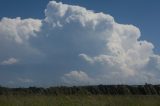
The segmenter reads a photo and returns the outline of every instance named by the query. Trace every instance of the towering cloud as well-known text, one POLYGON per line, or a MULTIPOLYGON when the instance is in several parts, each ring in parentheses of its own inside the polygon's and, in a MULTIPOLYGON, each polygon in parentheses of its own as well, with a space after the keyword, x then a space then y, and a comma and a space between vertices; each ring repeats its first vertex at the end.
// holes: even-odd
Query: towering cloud
POLYGON ((17 43, 23 43, 27 40, 28 40, 30 36, 36 36, 35 32, 40 30, 41 22, 40 20, 32 19, 25 19, 23 20, 19 17, 18 17, 14 19, 6 18, 2 18, 0 24, 0 29, 1 27, 0 32, 1 38, 8 40, 12 40, 17 43))
MULTIPOLYGON (((22 61, 26 58, 28 58, 29 55, 33 56, 34 55, 41 54, 35 49, 37 48, 33 48, 31 44, 29 43, 29 39, 30 39, 37 36, 36 33, 38 31, 40 31, 41 24, 41 20, 35 19, 22 19, 19 17, 12 19, 4 17, 4 18, 1 19, 0 24, 0 49, 1 53, 0 57, 0 61, 5 61, 1 63, 4 64, 16 63, 17 61, 15 58, 22 58, 23 58, 22 61), (16 57, 14 58, 11 58, 9 57, 16 57), (11 59, 5 60, 8 58, 9 58, 11 59)), ((34 57, 29 57, 32 58, 34 57)))
MULTIPOLYGON (((3 18, 0 23, 0 34, 4 44, 2 51, 6 51, 4 46, 13 47, 7 43, 12 41, 17 43, 14 45, 20 45, 28 51, 33 51, 30 54, 34 53, 34 57, 38 58, 43 59, 41 65, 46 67, 44 73, 48 74, 53 73, 53 78, 47 80, 57 81, 61 79, 63 82, 60 83, 77 84, 105 84, 128 83, 144 83, 149 81, 153 83, 157 83, 160 79, 158 77, 160 74, 160 56, 153 53, 154 45, 149 42, 144 40, 140 40, 141 35, 140 30, 136 27, 132 25, 126 25, 117 23, 112 16, 104 13, 96 13, 83 7, 64 4, 60 2, 51 1, 49 2, 45 11, 45 19, 40 20, 34 19, 29 19, 21 20, 20 18, 12 19, 7 18, 3 18), (73 70, 83 70, 81 71, 71 71, 73 70)), ((22 60, 23 60, 23 56, 20 57, 16 56, 22 60)), ((22 49, 21 47, 14 49, 22 49)), ((27 59, 24 63, 28 63, 27 59)), ((25 53, 26 55, 28 56, 29 54, 25 53)), ((14 54, 8 54, 12 56, 14 54)))

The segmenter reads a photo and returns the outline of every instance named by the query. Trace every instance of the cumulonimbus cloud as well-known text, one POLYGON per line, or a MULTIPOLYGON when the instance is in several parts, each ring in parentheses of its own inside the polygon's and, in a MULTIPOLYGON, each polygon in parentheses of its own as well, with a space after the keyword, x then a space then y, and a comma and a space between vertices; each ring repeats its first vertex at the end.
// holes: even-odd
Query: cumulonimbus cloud
POLYGON ((65 4, 60 2, 50 1, 47 6, 45 10, 45 19, 40 20, 30 19, 21 20, 19 19, 2 19, 0 23, 0 30, 1 38, 6 37, 9 39, 14 39, 19 45, 25 41, 26 41, 30 48, 34 49, 43 54, 43 63, 54 66, 55 69, 47 69, 50 70, 61 70, 60 72, 62 76, 58 77, 63 79, 61 80, 67 79, 67 83, 75 84, 74 80, 80 80, 75 82, 82 84, 86 84, 89 82, 93 84, 102 84, 125 83, 143 83, 149 81, 155 83, 159 82, 160 68, 160 56, 153 52, 154 46, 153 44, 149 42, 144 40, 140 40, 141 35, 140 30, 136 26, 130 25, 121 24, 117 23, 111 15, 103 13, 96 13, 83 7, 65 4), (71 70, 83 70, 81 71, 69 71, 71 70))

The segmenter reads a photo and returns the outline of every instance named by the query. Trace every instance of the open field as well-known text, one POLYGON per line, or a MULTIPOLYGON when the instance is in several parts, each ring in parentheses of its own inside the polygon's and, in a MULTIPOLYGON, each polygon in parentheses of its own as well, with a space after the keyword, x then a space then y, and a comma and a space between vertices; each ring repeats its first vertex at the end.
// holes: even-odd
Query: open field
POLYGON ((56 96, 47 96, 43 95, 37 96, 39 95, 18 96, 2 96, 4 95, 0 96, 0 106, 160 106, 160 96, 123 96, 118 96, 100 95, 74 95, 66 96, 62 95, 56 96))

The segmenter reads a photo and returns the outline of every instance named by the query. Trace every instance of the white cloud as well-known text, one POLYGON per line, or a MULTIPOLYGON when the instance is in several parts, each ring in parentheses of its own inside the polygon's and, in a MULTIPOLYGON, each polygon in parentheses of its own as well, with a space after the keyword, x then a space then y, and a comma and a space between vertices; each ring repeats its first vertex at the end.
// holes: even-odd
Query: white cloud
POLYGON ((45 9, 45 13, 46 17, 45 20, 49 25, 49 23, 54 27, 60 27, 66 24, 76 22, 80 23, 83 27, 86 27, 95 29, 99 29, 101 30, 106 27, 113 22, 113 18, 112 16, 101 13, 94 13, 94 12, 90 10, 86 10, 85 8, 78 6, 74 6, 60 3, 58 3, 55 1, 50 1, 48 5, 46 11, 45 9))
MULTIPOLYGON (((14 18, 16 19, 3 18, 0 23, 0 40, 3 45, 0 45, 1 50, 3 55, 0 59, 5 56, 11 55, 20 57, 22 59, 29 56, 31 61, 33 57, 34 58, 39 58, 38 55, 30 55, 38 52, 44 54, 43 62, 42 66, 46 67, 46 70, 55 70, 63 70, 61 71, 57 71, 53 78, 57 78, 57 75, 65 75, 61 77, 63 77, 64 81, 72 82, 72 84, 87 84, 88 81, 95 84, 110 83, 110 84, 117 83, 145 83, 148 79, 152 79, 152 82, 158 82, 160 79, 158 76, 160 75, 160 56, 154 53, 154 45, 149 42, 144 40, 140 40, 141 34, 140 30, 136 26, 130 25, 121 24, 117 23, 111 15, 103 13, 97 13, 93 11, 87 9, 83 7, 70 5, 51 1, 47 6, 45 13, 45 19, 40 20, 38 19, 26 19, 14 18), (18 51, 14 55, 10 50, 10 48, 14 48, 18 51), (84 70, 88 71, 74 71, 68 72, 68 70, 75 70, 73 69, 84 70), (8 53, 7 55, 4 53, 8 53)), ((29 61, 27 59, 26 63, 29 61)))
MULTIPOLYGON (((95 77, 100 77, 96 79, 101 79, 102 76, 109 80, 114 80, 114 76, 125 82, 125 81, 129 81, 128 78, 133 78, 137 77, 141 80, 138 82, 145 82, 147 76, 143 73, 148 73, 145 68, 148 63, 153 55, 156 55, 152 52, 154 47, 153 44, 147 41, 143 41, 139 40, 140 36, 141 36, 140 31, 136 26, 130 25, 119 24, 115 22, 113 17, 107 14, 101 13, 96 13, 92 11, 86 9, 82 7, 69 5, 60 3, 56 3, 55 1, 51 1, 48 5, 45 14, 46 12, 45 24, 52 27, 50 30, 54 31, 54 29, 62 31, 59 36, 63 37, 63 32, 67 36, 64 40, 70 40, 74 46, 68 47, 66 48, 78 48, 80 53, 78 55, 87 61, 95 66, 100 63, 102 67, 98 70, 93 71, 99 71, 99 75, 95 75, 95 77), (144 79, 139 77, 144 76, 144 79), (59 27, 61 29, 55 29, 59 27), (87 51, 87 49, 90 50, 91 51, 87 51)), ((67 56, 70 51, 65 50, 65 53, 67 56)))
POLYGON ((18 78, 17 81, 19 81, 21 83, 32 83, 35 82, 31 79, 25 78, 18 78))
POLYGON ((85 72, 81 71, 75 71, 77 70, 73 71, 72 71, 66 74, 62 77, 62 80, 67 84, 77 85, 81 84, 85 85, 83 84, 88 84, 92 81, 90 77, 89 79, 89 77, 85 72))
POLYGON ((0 33, 1 37, 4 37, 5 39, 12 40, 18 43, 23 43, 27 40, 28 40, 30 36, 36 36, 35 32, 40 30, 41 22, 41 20, 35 19, 23 19, 23 20, 19 17, 18 17, 14 19, 6 18, 2 18, 0 22, 0 33))
POLYGON ((94 57, 94 59, 89 56, 86 56, 88 55, 81 53, 83 54, 79 54, 79 56, 83 58, 85 60, 90 63, 94 63, 96 59, 94 57))
MULTIPOLYGON (((30 43, 31 38, 33 38, 37 36, 37 31, 39 31, 41 27, 41 20, 28 18, 29 19, 22 19, 19 17, 15 18, 12 18, 14 19, 8 18, 2 18, 0 21, 0 49, 1 53, 0 57, 0 61, 3 61, 4 58, 12 57, 23 58, 22 60, 23 62, 23 59, 30 55, 30 56, 39 55, 40 53, 36 48, 32 47, 32 45, 30 43)), ((32 57, 31 57, 32 59, 34 58, 32 57)), ((11 60, 13 60, 12 58, 11 60)))
POLYGON ((2 62, 0 63, 3 65, 8 65, 15 64, 19 62, 19 60, 13 57, 11 58, 10 58, 6 60, 5 60, 2 62))

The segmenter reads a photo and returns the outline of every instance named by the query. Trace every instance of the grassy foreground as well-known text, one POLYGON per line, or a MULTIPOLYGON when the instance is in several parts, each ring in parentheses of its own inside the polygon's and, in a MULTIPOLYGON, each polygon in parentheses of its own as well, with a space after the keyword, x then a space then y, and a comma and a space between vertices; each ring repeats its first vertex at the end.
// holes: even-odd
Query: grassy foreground
POLYGON ((77 95, 69 96, 45 96, 39 95, 41 96, 37 96, 33 95, 35 96, 0 96, 0 106, 160 106, 160 96, 117 96, 99 95, 85 95, 75 96, 77 95))

